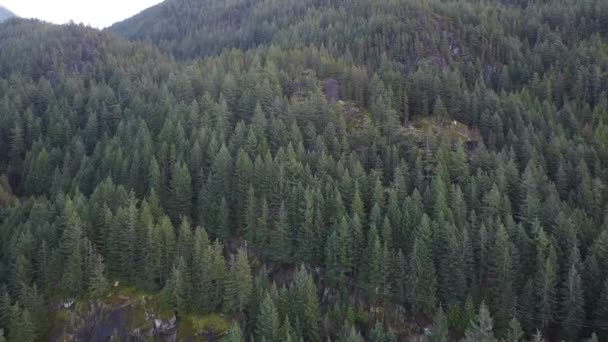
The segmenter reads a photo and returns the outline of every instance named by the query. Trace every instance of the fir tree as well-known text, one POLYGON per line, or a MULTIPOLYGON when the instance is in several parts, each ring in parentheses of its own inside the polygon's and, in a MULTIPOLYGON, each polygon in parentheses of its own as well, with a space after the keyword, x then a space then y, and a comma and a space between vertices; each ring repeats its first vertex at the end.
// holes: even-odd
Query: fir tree
POLYGON ((516 317, 514 317, 510 320, 505 341, 508 342, 520 342, 524 336, 524 333, 520 324, 516 317))
POLYGON ((243 342, 244 340, 240 326, 239 326, 238 322, 234 321, 233 321, 229 328, 227 333, 222 340, 224 342, 243 342))
POLYGON ((470 326, 467 330, 465 334, 465 341, 470 342, 492 342, 498 340, 494 337, 493 330, 493 321, 490 315, 490 313, 486 305, 482 302, 480 307, 478 316, 472 321, 470 326))
POLYGON ((279 315, 273 300, 268 293, 260 305, 260 311, 258 315, 255 332, 258 340, 273 341, 281 341, 279 315))
POLYGON ((225 282, 224 304, 227 311, 236 312, 243 312, 248 305, 252 291, 253 284, 253 280, 248 258, 247 251, 244 249, 240 249, 237 254, 232 260, 227 278, 225 282))
POLYGON ((433 320, 433 324, 431 330, 431 334, 430 341, 435 342, 445 342, 449 341, 448 328, 448 321, 446 315, 441 306, 440 306, 435 315, 433 320))

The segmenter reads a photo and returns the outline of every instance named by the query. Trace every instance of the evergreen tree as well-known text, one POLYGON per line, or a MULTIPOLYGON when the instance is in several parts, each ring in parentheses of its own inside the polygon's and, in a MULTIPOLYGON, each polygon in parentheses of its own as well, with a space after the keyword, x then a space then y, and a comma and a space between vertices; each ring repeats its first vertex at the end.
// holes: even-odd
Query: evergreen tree
POLYGON ((605 322, 606 318, 608 318, 608 277, 604 283, 604 287, 598 299, 598 304, 594 313, 594 318, 595 326, 599 334, 604 336, 608 333, 608 329, 604 328, 603 326, 605 322))
POLYGON ((224 258, 222 245, 217 239, 209 249, 209 280, 211 284, 208 294, 207 310, 211 311, 215 311, 222 302, 225 293, 226 267, 226 262, 224 258))
POLYGON ((489 263, 488 276, 489 298, 493 308, 498 308, 494 315, 496 319, 496 329, 497 333, 501 334, 506 330, 508 322, 508 313, 512 311, 514 303, 514 293, 512 276, 513 270, 511 262, 510 245, 505 227, 501 224, 496 231, 495 242, 491 252, 489 263))
POLYGON ((187 312, 190 305, 190 291, 184 261, 181 257, 174 266, 171 274, 163 290, 163 296, 168 305, 169 305, 180 313, 187 312))
POLYGON ((297 321, 301 325, 301 329, 304 340, 309 341, 321 341, 321 334, 319 330, 321 319, 321 309, 317 293, 317 288, 312 277, 302 265, 296 273, 294 280, 294 284, 292 289, 293 293, 291 297, 293 301, 293 306, 298 308, 292 317, 296 317, 297 321))
POLYGON ((421 314, 430 315, 434 312, 436 305, 436 293, 437 281, 435 267, 431 256, 431 252, 426 243, 422 238, 416 238, 414 244, 413 248, 408 261, 408 272, 406 280, 406 297, 415 311, 421 314))
POLYGON ((447 317, 441 306, 440 306, 435 315, 432 326, 431 331, 430 341, 435 342, 445 342, 449 341, 448 328, 448 322, 447 317))
POLYGON ((464 341, 471 342, 492 342, 498 340, 494 337, 493 330, 493 321, 490 315, 490 313, 486 305, 482 302, 479 312, 478 316, 472 321, 470 326, 465 333, 465 337, 464 341))
POLYGON ((364 339, 354 326, 350 324, 345 324, 344 327, 344 331, 341 339, 339 340, 342 342, 362 342, 366 341, 364 339))
POLYGON ((437 119, 444 120, 448 119, 448 114, 447 109, 444 103, 440 97, 437 97, 434 104, 433 110, 433 114, 437 119))
MULTIPOLYGON (((572 264, 568 273, 566 281, 564 285, 562 298, 563 307, 562 309, 564 322, 580 322, 585 320, 584 302, 583 295, 583 286, 581 278, 577 270, 576 264, 572 264)), ((565 335, 568 340, 577 340, 578 338, 579 328, 575 325, 565 323, 563 326, 565 335)))
POLYGON ((510 320, 505 341, 508 342, 520 342, 524 336, 524 333, 520 324, 516 317, 514 317, 510 320))
POLYGON ((10 321, 8 327, 8 341, 15 341, 32 342, 36 340, 37 335, 36 328, 33 323, 29 311, 26 309, 21 309, 18 304, 11 305, 10 314, 10 321))
POLYGON ((270 247, 272 250, 271 259, 277 262, 284 262, 289 258, 290 254, 290 244, 288 240, 288 232, 289 232, 287 212, 284 201, 282 202, 278 212, 278 216, 274 225, 274 233, 271 233, 270 240, 270 247))
POLYGON ((242 332, 238 322, 234 321, 233 321, 227 333, 222 340, 224 342, 242 342, 245 340, 242 334, 242 332))
POLYGON ((224 305, 227 311, 236 312, 243 312, 248 304, 252 293, 253 281, 251 270, 246 249, 240 249, 235 257, 233 257, 227 279, 225 281, 224 305))
POLYGON ((386 330, 381 322, 376 322, 371 332, 370 333, 370 337, 371 341, 378 342, 396 342, 396 338, 390 329, 389 331, 386 330))
POLYGON ((554 317, 556 298, 556 294, 557 270, 555 250, 541 227, 538 233, 537 242, 537 258, 535 279, 536 295, 536 311, 539 318, 539 322, 540 327, 546 328, 552 321, 554 317))
POLYGON ((105 267, 103 263, 103 259, 101 255, 97 255, 94 259, 94 264, 92 269, 92 273, 90 277, 89 285, 88 289, 91 294, 95 297, 100 297, 104 295, 108 291, 109 287, 109 283, 104 273, 105 271, 105 267))
POLYGON ((315 246, 316 244, 315 213, 314 198, 311 190, 307 189, 304 194, 304 217, 300 227, 299 228, 296 240, 297 245, 296 250, 296 256, 303 262, 308 264, 312 263, 315 257, 316 250, 315 246))
POLYGON ((7 288, 4 284, 0 284, 0 325, 4 327, 8 326, 10 321, 11 305, 11 299, 8 292, 7 288))
POLYGON ((200 227, 196 227, 194 234, 192 261, 192 278, 194 307, 204 311, 208 309, 212 287, 210 276, 210 243, 206 231, 200 227))
POLYGON ((60 249, 65 256, 64 263, 65 266, 62 281, 63 289, 72 295, 77 294, 81 289, 83 284, 81 243, 82 235, 82 223, 70 199, 66 203, 64 211, 65 227, 62 236, 60 249))
POLYGON ((271 296, 268 293, 260 305, 260 311, 257 320, 255 332, 258 340, 273 341, 281 341, 279 315, 275 305, 271 296))
POLYGON ((170 201, 169 199, 170 216, 174 224, 180 221, 182 217, 187 218, 191 218, 192 202, 192 183, 191 176, 186 164, 180 161, 175 164, 171 177, 170 190, 170 201))

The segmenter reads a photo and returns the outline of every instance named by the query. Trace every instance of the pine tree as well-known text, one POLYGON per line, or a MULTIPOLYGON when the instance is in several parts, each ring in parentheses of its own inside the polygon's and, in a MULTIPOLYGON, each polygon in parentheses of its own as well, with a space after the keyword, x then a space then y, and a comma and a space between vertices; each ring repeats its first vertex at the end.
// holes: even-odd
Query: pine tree
POLYGON ((215 311, 222 303, 225 291, 224 289, 226 277, 226 262, 223 253, 223 246, 217 239, 209 249, 209 275, 211 286, 208 295, 208 311, 215 311))
POLYGON ((596 329, 600 334, 600 335, 604 337, 608 336, 608 329, 604 328, 605 323, 608 318, 608 277, 604 282, 604 286, 598 299, 598 304, 596 307, 594 314, 594 320, 596 329))
POLYGON ((166 303, 180 313, 186 313, 191 303, 190 299, 189 286, 186 272, 185 261, 180 257, 175 266, 162 292, 166 303))
POLYGON ((10 309, 10 321, 8 327, 8 341, 23 342, 32 342, 36 340, 36 328, 33 323, 29 311, 26 309, 21 309, 17 303, 12 305, 10 309))
POLYGON ((253 287, 253 279, 246 249, 243 248, 238 251, 237 255, 233 259, 231 263, 229 273, 225 283, 224 304, 227 311, 232 312, 243 312, 247 306, 249 302, 253 287))
POLYGON ((597 335, 594 331, 589 339, 586 340, 586 342, 598 342, 599 340, 597 335))
POLYGON ((138 213, 137 202, 133 193, 131 192, 127 207, 119 209, 116 216, 115 228, 118 230, 116 234, 118 238, 117 245, 122 275, 126 278, 132 281, 136 280, 137 271, 136 273, 138 243, 137 238, 138 213))
POLYGON ((245 213, 247 212, 249 194, 253 172, 253 164, 248 154, 243 149, 239 149, 236 162, 234 179, 235 183, 234 199, 235 205, 235 212, 240 214, 236 216, 236 223, 240 230, 245 229, 247 222, 247 215, 242 215, 239 213, 245 213))
POLYGON ((170 186, 169 212, 173 223, 176 224, 181 221, 181 217, 190 218, 192 213, 192 182, 190 172, 184 162, 180 161, 176 163, 172 172, 170 186))
POLYGON ((535 281, 536 295, 536 303, 537 317, 539 317, 539 326, 545 328, 551 323, 554 317, 556 298, 557 273, 556 256, 553 245, 541 228, 538 233, 537 242, 537 253, 535 281))
POLYGON ((433 111, 433 115, 438 119, 444 121, 448 119, 448 113, 447 109, 445 105, 440 97, 437 97, 434 104, 433 111))
POLYGON ((508 328, 506 337, 505 342, 520 342, 524 336, 524 333, 520 324, 516 317, 514 317, 510 320, 509 324, 509 328, 508 328))
POLYGON ((81 247, 82 231, 82 223, 72 201, 69 198, 66 202, 64 210, 64 229, 60 245, 60 249, 65 258, 64 264, 65 266, 62 281, 63 289, 72 295, 78 294, 81 289, 83 284, 82 263, 81 247))
POLYGON ((291 317, 295 317, 302 327, 302 332, 304 340, 309 341, 320 341, 321 337, 319 329, 321 320, 321 310, 317 293, 317 288, 312 277, 302 265, 296 273, 292 290, 293 293, 291 297, 293 307, 297 307, 295 314, 291 317))
POLYGON ((253 187, 250 187, 247 194, 246 212, 244 221, 245 221, 246 230, 245 235, 246 239, 252 246, 257 247, 256 244, 260 239, 259 234, 260 236, 258 225, 258 218, 259 210, 253 187))
POLYGON ((513 270, 511 262, 510 247, 510 243, 504 225, 500 224, 496 232, 494 245, 491 249, 490 259, 488 262, 488 286, 490 290, 489 295, 491 306, 498 310, 494 313, 497 333, 502 335, 502 332, 506 331, 508 320, 508 313, 512 311, 514 302, 513 277, 513 270))
MULTIPOLYGON (((345 277, 351 274, 354 266, 353 261, 353 238, 351 228, 346 217, 342 216, 337 232, 338 234, 338 255, 341 269, 340 276, 345 277)), ((346 278, 342 279, 346 281, 346 278)))
POLYGON ((304 218, 298 231, 296 242, 296 255, 298 259, 307 264, 311 264, 314 260, 317 249, 315 248, 316 244, 315 213, 314 199, 312 190, 307 189, 304 194, 303 210, 304 214, 304 218))
POLYGON ((62 282, 64 290, 68 292, 69 294, 74 295, 78 294, 82 288, 83 282, 81 249, 78 244, 73 251, 68 257, 65 262, 65 267, 62 282))
MULTIPOLYGON (((564 322, 579 322, 585 320, 585 316, 583 292, 583 286, 581 278, 578 272, 576 264, 572 264, 568 273, 565 285, 564 284, 562 299, 563 307, 562 309, 564 322)), ((579 333, 579 327, 572 324, 565 323, 563 326, 565 336, 567 340, 577 340, 579 333)))
POLYGON ((435 314, 431 331, 430 342, 449 342, 448 325, 448 321, 446 315, 441 306, 439 308, 435 314))
POLYGON ((193 239, 192 230, 189 222, 187 218, 183 217, 179 228, 176 249, 177 258, 182 258, 188 266, 191 262, 192 258, 193 244, 193 239))
POLYGON ((226 335, 222 340, 224 342, 241 342, 245 341, 240 327, 237 321, 233 321, 226 335))
POLYGON ((158 263, 159 269, 158 271, 161 283, 164 283, 169 277, 173 269, 173 264, 175 260, 176 246, 176 240, 174 228, 171 223, 168 217, 163 216, 155 227, 154 240, 157 243, 153 244, 159 249, 153 253, 158 256, 158 263))
POLYGON ((387 331, 384 326, 381 322, 376 322, 371 332, 370 333, 370 337, 371 341, 376 342, 396 342, 397 340, 393 333, 390 329, 387 331))
POLYGON ((11 299, 5 284, 0 284, 0 326, 5 327, 9 326, 10 317, 11 303, 11 299))
POLYGON ((275 222, 274 227, 275 228, 273 233, 271 233, 270 240, 270 247, 272 251, 271 255, 271 259, 277 262, 285 262, 290 255, 290 244, 288 240, 288 233, 289 229, 288 224, 288 220, 286 208, 284 202, 282 202, 278 212, 278 216, 275 222))
POLYGON ((103 263, 103 259, 101 255, 96 255, 94 259, 94 263, 90 278, 89 286, 88 291, 95 297, 100 297, 104 295, 108 291, 109 287, 109 283, 104 273, 105 271, 105 267, 103 263))
POLYGON ((493 330, 493 321, 490 315, 490 313, 486 305, 482 302, 479 312, 478 316, 472 321, 470 326, 465 333, 465 337, 464 341, 469 342, 493 342, 498 340, 494 337, 493 330))
POLYGON ((545 340, 540 330, 537 330, 533 337, 532 342, 544 342, 545 340))
POLYGON ((216 215, 215 230, 215 234, 216 238, 218 238, 222 240, 226 240, 230 235, 230 212, 226 198, 222 196, 216 215))
POLYGON ((268 293, 261 304, 255 331, 258 340, 264 340, 268 342, 277 342, 281 341, 279 314, 271 296, 268 293))
POLYGON ((194 235, 192 259, 192 278, 194 307, 200 310, 204 311, 208 309, 209 296, 211 291, 210 268, 210 260, 209 251, 210 245, 207 233, 203 228, 197 227, 195 230, 194 235))
POLYGON ((437 281, 435 267, 430 249, 422 238, 416 237, 413 248, 408 261, 408 271, 406 283, 407 298, 415 312, 430 316, 434 311, 436 306, 436 295, 437 281))
POLYGON ((383 256, 383 250, 375 226, 373 224, 368 233, 368 237, 367 239, 368 245, 365 252, 366 257, 362 269, 365 275, 364 282, 368 293, 368 297, 372 305, 374 304, 378 294, 382 292, 383 269, 384 263, 383 256))
POLYGON ((344 324, 344 330, 341 340, 340 338, 340 342, 364 342, 365 340, 358 330, 357 332, 356 327, 348 323, 344 324))

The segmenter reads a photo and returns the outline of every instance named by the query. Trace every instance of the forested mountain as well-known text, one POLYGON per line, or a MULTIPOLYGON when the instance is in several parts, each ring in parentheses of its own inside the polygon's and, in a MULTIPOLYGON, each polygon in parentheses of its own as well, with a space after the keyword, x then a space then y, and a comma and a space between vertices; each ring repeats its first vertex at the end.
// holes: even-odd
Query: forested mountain
POLYGON ((600 0, 488 1, 458 0, 168 0, 104 31, 73 25, 58 26, 30 20, 12 20, 0 25, 0 326, 0 341, 130 339, 162 338, 170 331, 173 338, 236 341, 395 341, 426 334, 431 341, 571 341, 608 339, 608 172, 608 2, 600 0))
POLYGON ((15 14, 13 13, 9 10, 1 5, 0 6, 0 23, 10 18, 15 17, 15 14))

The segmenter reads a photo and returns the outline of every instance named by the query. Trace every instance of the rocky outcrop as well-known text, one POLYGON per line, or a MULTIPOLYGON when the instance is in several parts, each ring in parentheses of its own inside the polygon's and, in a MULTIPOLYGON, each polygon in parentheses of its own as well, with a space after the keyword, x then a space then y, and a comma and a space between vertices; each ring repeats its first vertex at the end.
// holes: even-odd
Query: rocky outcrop
POLYGON ((178 323, 175 313, 166 318, 162 317, 148 306, 145 297, 137 298, 132 298, 124 296, 118 296, 101 300, 79 302, 72 299, 63 301, 54 315, 56 323, 49 335, 49 340, 54 341, 106 341, 118 338, 118 340, 139 341, 148 340, 152 338, 156 341, 176 341, 178 323))

